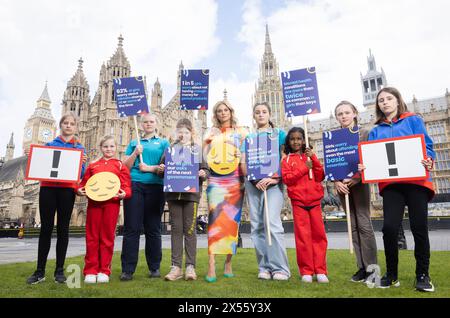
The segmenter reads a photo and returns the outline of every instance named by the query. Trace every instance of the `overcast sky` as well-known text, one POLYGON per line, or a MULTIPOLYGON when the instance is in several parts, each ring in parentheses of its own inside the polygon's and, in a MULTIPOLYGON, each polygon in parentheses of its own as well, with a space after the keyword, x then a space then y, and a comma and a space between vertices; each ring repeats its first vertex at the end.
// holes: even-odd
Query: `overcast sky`
POLYGON ((15 132, 15 155, 20 156, 24 124, 32 114, 47 79, 53 116, 59 120, 64 89, 76 70, 80 55, 84 60, 84 71, 90 86, 91 99, 97 89, 101 64, 109 59, 116 50, 119 34, 123 35, 125 52, 131 64, 132 75, 146 75, 149 92, 158 76, 162 85, 164 106, 175 93, 178 65, 182 59, 186 68, 210 68, 210 106, 222 98, 224 87, 228 92, 228 98, 235 107, 241 124, 251 125, 251 100, 264 48, 265 23, 269 24, 272 47, 282 72, 316 65, 322 114, 310 116, 310 120, 327 116, 340 100, 347 99, 362 107, 360 74, 367 71, 367 58, 370 48, 375 56, 378 68, 383 67, 389 84, 398 87, 407 101, 411 101, 414 93, 418 99, 441 96, 450 85, 450 0, 336 0, 332 1, 320 0, 287 1, 269 0, 185 0, 135 1, 103 0, 58 1, 54 0, 0 0, 0 156, 4 155, 11 132, 15 132))

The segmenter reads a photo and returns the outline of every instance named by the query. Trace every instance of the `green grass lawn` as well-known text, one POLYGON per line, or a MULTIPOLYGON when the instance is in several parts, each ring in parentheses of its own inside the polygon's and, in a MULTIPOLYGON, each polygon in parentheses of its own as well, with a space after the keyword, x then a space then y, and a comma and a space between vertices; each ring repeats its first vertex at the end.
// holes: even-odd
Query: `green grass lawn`
MULTIPOLYGON (((34 270, 35 262, 0 265, 0 297, 31 297, 35 298, 48 297, 163 297, 185 298, 228 297, 244 298, 273 297, 277 298, 316 297, 420 297, 426 298, 443 297, 450 297, 450 252, 432 252, 430 273, 436 289, 436 293, 420 293, 413 289, 415 264, 413 251, 400 251, 399 279, 401 283, 400 288, 380 289, 371 289, 360 283, 353 283, 348 280, 356 269, 354 255, 350 255, 347 250, 328 250, 328 265, 330 284, 320 285, 316 283, 306 285, 301 283, 297 267, 294 249, 288 249, 289 261, 293 275, 289 281, 262 281, 257 279, 257 269, 255 253, 254 249, 239 249, 237 254, 233 258, 233 267, 236 278, 223 278, 223 268, 224 256, 217 257, 217 269, 218 281, 214 283, 207 283, 203 279, 207 269, 207 249, 198 249, 197 268, 198 280, 187 282, 183 280, 172 282, 167 282, 162 279, 149 279, 143 251, 140 255, 139 264, 133 281, 127 282, 120 282, 118 277, 120 273, 120 253, 115 253, 113 261, 113 272, 110 284, 92 285, 85 285, 81 281, 81 288, 69 288, 65 285, 56 284, 53 280, 54 260, 48 261, 47 274, 47 280, 40 284, 32 286, 25 284, 26 279, 34 270)), ((168 272, 170 265, 170 250, 164 249, 161 270, 163 276, 168 272)), ((78 264, 82 270, 83 262, 83 257, 75 257, 66 259, 66 267, 72 264, 78 264)), ((379 258, 383 275, 385 270, 384 253, 380 250, 379 258)))

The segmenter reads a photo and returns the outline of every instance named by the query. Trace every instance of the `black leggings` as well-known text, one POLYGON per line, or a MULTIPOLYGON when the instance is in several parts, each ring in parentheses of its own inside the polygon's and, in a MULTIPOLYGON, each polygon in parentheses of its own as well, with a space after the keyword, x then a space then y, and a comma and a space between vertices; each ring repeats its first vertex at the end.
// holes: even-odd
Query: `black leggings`
POLYGON ((41 187, 39 195, 39 209, 41 221, 41 225, 38 248, 38 255, 37 270, 45 272, 46 263, 51 244, 51 240, 54 224, 55 212, 57 212, 57 232, 56 255, 56 269, 59 270, 63 269, 65 260, 69 237, 69 226, 75 199, 75 191, 71 188, 41 187))
POLYGON ((383 210, 384 214, 383 235, 387 272, 395 276, 398 274, 398 232, 403 218, 405 206, 408 206, 408 211, 411 230, 414 238, 415 246, 414 254, 416 261, 416 275, 429 274, 430 247, 428 233, 428 203, 430 196, 430 190, 422 186, 411 184, 393 184, 386 187, 383 191, 383 210))

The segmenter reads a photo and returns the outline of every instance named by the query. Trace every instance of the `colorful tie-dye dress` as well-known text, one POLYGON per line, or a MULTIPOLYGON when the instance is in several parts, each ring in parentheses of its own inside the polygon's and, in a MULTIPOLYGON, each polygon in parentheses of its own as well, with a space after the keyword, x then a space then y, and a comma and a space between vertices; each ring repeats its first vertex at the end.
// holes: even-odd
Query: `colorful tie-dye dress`
POLYGON ((244 179, 239 170, 240 156, 240 148, 246 133, 244 129, 237 128, 233 129, 221 130, 221 133, 207 141, 207 159, 211 174, 208 180, 207 194, 209 214, 208 239, 208 254, 235 254, 238 240, 238 233, 241 216, 244 194, 244 179))

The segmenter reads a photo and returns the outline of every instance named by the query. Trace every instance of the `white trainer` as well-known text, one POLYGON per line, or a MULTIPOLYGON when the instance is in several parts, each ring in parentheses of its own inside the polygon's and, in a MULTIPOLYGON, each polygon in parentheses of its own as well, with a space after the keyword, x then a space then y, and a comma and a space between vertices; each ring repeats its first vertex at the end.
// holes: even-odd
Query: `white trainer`
POLYGON ((275 273, 274 275, 273 273, 272 279, 274 280, 283 281, 287 281, 289 278, 289 276, 285 274, 281 273, 275 273))
POLYGON ((97 281, 97 276, 92 274, 89 274, 85 276, 84 283, 89 284, 95 284, 97 281))
POLYGON ((271 272, 266 271, 262 271, 258 273, 258 279, 267 280, 271 280, 272 278, 271 274, 269 273, 271 272))
POLYGON ((186 267, 185 276, 185 280, 197 280, 197 274, 196 274, 194 266, 190 264, 186 267))
POLYGON ((318 283, 329 283, 329 280, 325 274, 317 274, 317 277, 316 275, 318 283))
POLYGON ((301 280, 303 281, 301 282, 308 283, 312 283, 313 280, 312 275, 303 275, 301 280))
POLYGON ((97 283, 109 283, 109 276, 103 273, 98 273, 97 276, 97 283))

